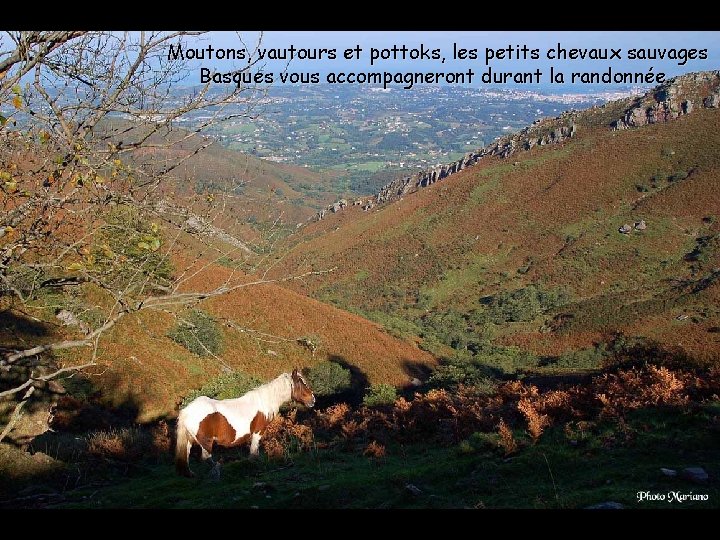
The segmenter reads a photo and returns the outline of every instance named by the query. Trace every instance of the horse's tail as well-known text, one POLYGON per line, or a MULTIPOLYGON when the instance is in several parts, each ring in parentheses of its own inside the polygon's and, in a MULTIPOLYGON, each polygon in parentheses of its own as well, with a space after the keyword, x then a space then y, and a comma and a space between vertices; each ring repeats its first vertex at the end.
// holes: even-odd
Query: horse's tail
POLYGON ((185 425, 183 411, 181 411, 177 419, 176 438, 175 461, 176 470, 179 475, 187 477, 192 477, 194 476, 189 467, 189 457, 192 440, 191 434, 185 425))

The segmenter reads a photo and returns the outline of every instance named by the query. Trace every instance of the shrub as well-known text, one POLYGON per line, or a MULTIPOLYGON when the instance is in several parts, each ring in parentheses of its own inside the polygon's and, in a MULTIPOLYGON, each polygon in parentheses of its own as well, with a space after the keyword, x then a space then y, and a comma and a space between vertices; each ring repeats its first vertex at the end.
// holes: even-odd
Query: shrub
POLYGON ((91 255, 84 260, 83 265, 97 271, 105 272, 113 276, 115 286, 126 285, 136 279, 139 269, 154 284, 168 286, 172 277, 173 267, 161 246, 164 240, 162 232, 157 224, 153 223, 135 207, 128 205, 121 205, 109 211, 105 219, 108 226, 99 230, 94 242, 91 255))
POLYGON ((368 457, 379 458, 383 458, 386 454, 386 450, 385 446, 381 444, 376 441, 371 441, 367 446, 362 454, 368 457))
POLYGON ((515 453, 519 447, 518 443, 514 437, 512 431, 501 418, 497 433, 479 432, 472 433, 467 440, 461 442, 459 449, 460 453, 467 454, 478 452, 488 451, 505 456, 515 453))
POLYGON ((496 389, 496 381, 492 376, 491 371, 487 367, 473 361, 473 358, 464 358, 457 354, 455 357, 446 360, 439 366, 435 369, 428 382, 431 387, 436 388, 442 388, 452 390, 456 390, 459 385, 472 387, 481 393, 490 394, 496 389))
POLYGON ((504 451, 505 455, 509 455, 517 451, 518 447, 517 442, 514 437, 512 431, 507 425, 503 419, 501 419, 498 428, 499 441, 499 445, 504 451))
POLYGON ((306 371, 308 382, 314 393, 318 396, 326 396, 340 393, 350 388, 351 384, 351 371, 334 362, 324 361, 306 371))
POLYGON ((280 458, 291 459, 293 455, 313 449, 315 445, 313 431, 309 426, 297 423, 296 418, 296 411, 293 411, 288 414, 283 416, 278 416, 267 426, 261 442, 262 447, 270 459, 278 459, 280 458))
POLYGON ((151 455, 158 455, 167 451, 170 446, 169 429, 166 423, 161 423, 151 429, 137 427, 123 428, 113 428, 109 430, 90 433, 86 438, 87 444, 87 453, 92 456, 104 459, 111 459, 125 461, 136 461, 151 455))
POLYGON ((539 362, 539 358, 531 353, 515 347, 499 346, 487 343, 475 343, 471 351, 459 351, 449 358, 445 358, 432 374, 429 380, 430 387, 456 390, 460 385, 472 387, 479 393, 490 394, 495 390, 498 381, 509 376, 513 376, 522 371, 537 366, 539 362))
POLYGON ((428 332, 435 336, 439 341, 448 345, 454 349, 458 350, 467 348, 468 341, 473 337, 469 330, 467 321, 462 314, 451 309, 444 312, 427 314, 422 320, 423 328, 428 332))
POLYGON ((520 412, 524 415, 528 425, 528 431, 534 441, 537 441, 542 434, 544 429, 550 425, 550 420, 548 416, 540 413, 537 410, 530 399, 524 398, 519 400, 517 407, 520 412))
POLYGON ((80 401, 88 401, 93 394, 97 391, 89 378, 81 373, 75 373, 71 376, 60 380, 60 381, 68 396, 78 399, 80 401))
POLYGON ((504 347, 492 345, 485 345, 475 353, 475 357, 474 361, 480 365, 495 371, 502 375, 514 375, 529 368, 537 367, 539 360, 536 356, 531 353, 515 347, 504 347))
POLYGON ((557 289, 546 291, 541 289, 534 285, 510 292, 503 292, 494 297, 487 308, 489 318, 498 324, 509 322, 521 322, 532 321, 539 315, 566 303, 568 298, 564 291, 557 289))
POLYGON ((188 315, 178 321, 178 323, 167 335, 176 342, 184 347, 191 352, 199 356, 205 356, 216 355, 221 351, 222 345, 222 334, 218 324, 211 316, 200 310, 192 310, 188 315))
POLYGON ((196 398, 203 395, 216 399, 226 399, 235 398, 240 396, 262 384, 261 380, 242 372, 237 371, 216 377, 201 387, 188 393, 181 402, 181 407, 185 407, 196 398))
POLYGON ((377 384, 370 387, 363 399, 363 405, 370 407, 385 405, 392 405, 397 398, 397 392, 394 386, 386 384, 377 384))
POLYGON ((548 364, 554 367, 582 369, 598 369, 602 367, 605 359, 609 358, 610 354, 606 344, 601 344, 594 347, 566 352, 556 358, 548 360, 548 364))
POLYGON ((441 343, 459 351, 473 351, 492 339, 494 331, 494 325, 489 319, 484 309, 471 311, 468 315, 452 309, 446 311, 427 314, 420 320, 421 330, 419 334, 424 340, 419 347, 437 356, 442 354, 441 343))

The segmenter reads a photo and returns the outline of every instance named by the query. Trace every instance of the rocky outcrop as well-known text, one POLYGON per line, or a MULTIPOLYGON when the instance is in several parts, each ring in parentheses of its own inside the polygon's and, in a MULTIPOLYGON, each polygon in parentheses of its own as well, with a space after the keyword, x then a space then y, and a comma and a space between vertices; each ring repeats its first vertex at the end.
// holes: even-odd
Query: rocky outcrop
POLYGON ((78 327, 81 332, 85 334, 89 334, 90 330, 89 326, 83 321, 78 318, 75 314, 65 309, 61 309, 55 316, 56 318, 63 326, 78 327))
POLYGON ((622 130, 651 124, 668 122, 676 119, 681 116, 692 113, 696 106, 707 108, 712 108, 720 106, 720 71, 706 71, 679 76, 669 80, 643 96, 636 98, 622 117, 614 122, 611 126, 614 130, 622 130))
POLYGON ((433 184, 467 168, 488 156, 497 156, 502 159, 506 159, 520 150, 528 150, 537 145, 541 146, 560 143, 574 136, 577 132, 577 127, 574 121, 575 112, 569 112, 555 118, 537 121, 532 125, 523 129, 519 133, 502 137, 484 148, 469 152, 457 161, 423 170, 413 175, 399 178, 385 185, 376 196, 377 203, 383 203, 396 200, 403 196, 433 184))
MULTIPOLYGON (((397 200, 407 195, 445 179, 477 163, 488 156, 496 156, 501 159, 506 159, 520 151, 528 151, 535 147, 562 143, 576 136, 578 129, 576 121, 582 123, 582 112, 568 111, 555 118, 541 119, 515 134, 502 137, 487 146, 467 153, 459 160, 446 164, 439 164, 411 175, 397 178, 384 186, 374 198, 375 203, 380 204, 397 200)), ((698 108, 720 108, 720 70, 682 75, 669 80, 647 93, 632 100, 621 118, 611 123, 610 127, 615 130, 627 129, 650 124, 667 122, 691 113, 698 108)), ((338 212, 347 206, 347 201, 341 200, 316 213, 315 220, 324 219, 327 211, 338 212)), ((644 230, 646 224, 642 221, 632 226, 626 224, 627 230, 618 229, 621 233, 628 234, 633 230, 644 230)), ((373 201, 356 201, 352 204, 361 206, 366 212, 374 207, 373 201)))
POLYGON ((720 107, 720 91, 716 91, 715 93, 708 96, 704 98, 703 103, 704 108, 716 108, 720 107))
POLYGON ((251 249, 243 242, 222 229, 217 227, 202 217, 191 212, 185 207, 176 205, 166 199, 162 199, 154 205, 154 210, 160 214, 170 215, 182 219, 182 224, 183 228, 187 233, 197 236, 215 237, 247 253, 252 253, 251 249))
MULTIPOLYGON (((321 210, 315 214, 315 221, 319 221, 325 218, 327 211, 331 211, 333 213, 339 212, 344 209, 348 206, 348 201, 345 199, 340 199, 340 200, 327 206, 326 208, 321 210)), ((359 202, 362 204, 362 201, 359 202)))
MULTIPOLYGON (((433 184, 473 165, 487 156, 497 156, 503 160, 521 150, 529 150, 535 147, 561 143, 575 136, 578 128, 575 121, 580 114, 575 111, 569 111, 555 118, 538 120, 516 134, 503 137, 483 148, 469 153, 459 160, 449 164, 436 166, 409 176, 399 178, 384 186, 375 198, 378 203, 390 202, 410 193, 433 184)), ((720 107, 720 71, 706 71, 679 76, 669 80, 646 94, 635 99, 622 117, 611 124, 612 129, 618 130, 671 121, 681 116, 691 114, 697 107, 710 108, 720 107)))

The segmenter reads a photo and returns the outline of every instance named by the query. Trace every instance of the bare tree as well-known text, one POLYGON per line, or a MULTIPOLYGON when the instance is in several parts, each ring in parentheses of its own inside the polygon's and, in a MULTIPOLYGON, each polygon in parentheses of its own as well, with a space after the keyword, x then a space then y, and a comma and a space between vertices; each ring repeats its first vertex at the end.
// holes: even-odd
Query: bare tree
MULTIPOLYGON (((6 378, 0 397, 20 398, 0 438, 8 434, 37 383, 97 364, 98 342, 125 315, 147 309, 168 311, 251 285, 304 278, 319 271, 270 279, 267 274, 276 258, 254 254, 247 244, 227 231, 226 195, 207 193, 180 203, 170 196, 178 185, 168 181, 177 169, 214 142, 202 133, 220 122, 240 116, 254 116, 268 88, 251 84, 179 86, 188 73, 188 62, 168 53, 169 47, 202 39, 201 32, 140 32, 130 33, 63 31, 41 32, 8 32, 0 37, 0 310, 36 321, 48 316, 47 293, 71 294, 76 311, 57 313, 76 329, 71 339, 45 339, 0 351, 0 377, 6 378), (221 284, 201 291, 189 283, 223 256, 247 257, 246 267, 232 269, 221 284), (173 257, 202 235, 214 237, 212 242, 204 241, 216 255, 197 257, 179 269, 173 268, 173 257), (76 363, 67 365, 50 361, 51 352, 71 348, 88 350, 76 363), (180 122, 193 127, 188 131, 173 128, 180 122), (93 312, 88 322, 77 319, 84 312, 93 312), (86 301, 89 293, 94 293, 94 303, 86 301)), ((240 74, 263 68, 257 62, 261 36, 236 71, 240 74)), ((247 181, 239 170, 237 181, 247 181)))

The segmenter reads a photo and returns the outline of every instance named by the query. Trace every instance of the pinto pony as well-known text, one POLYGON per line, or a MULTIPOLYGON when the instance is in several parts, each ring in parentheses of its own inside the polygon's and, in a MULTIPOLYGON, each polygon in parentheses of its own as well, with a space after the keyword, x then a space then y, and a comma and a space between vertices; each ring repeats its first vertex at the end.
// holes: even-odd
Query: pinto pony
POLYGON ((236 446, 250 441, 250 457, 258 456, 260 438, 266 425, 278 414, 280 406, 291 399, 311 408, 315 403, 315 395, 296 368, 291 374, 285 372, 272 381, 233 399, 217 400, 204 396, 199 396, 180 411, 177 421, 175 463, 178 474, 188 477, 194 476, 189 467, 189 455, 193 444, 198 444, 202 450, 202 459, 213 463, 211 455, 214 443, 229 447, 236 446))

